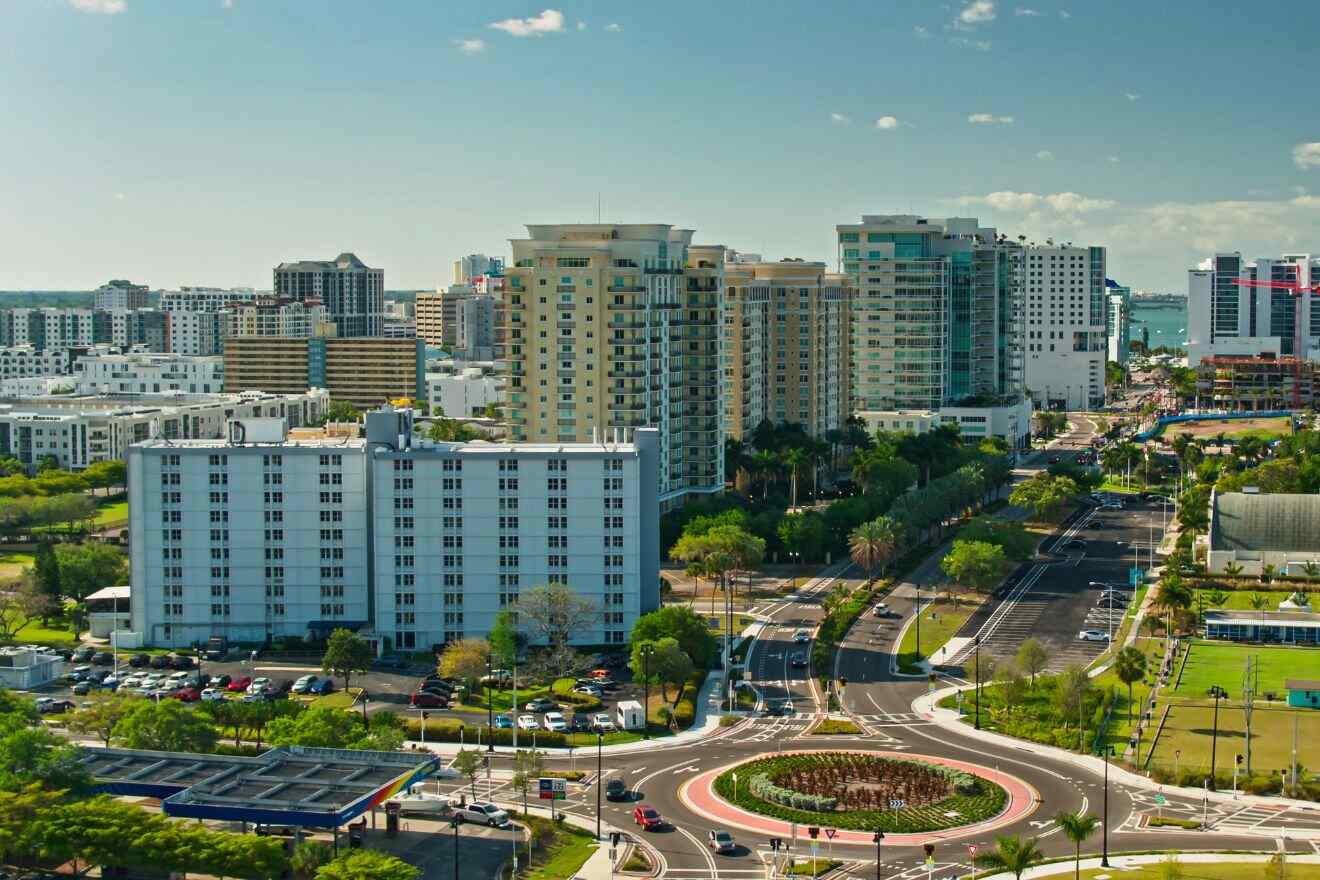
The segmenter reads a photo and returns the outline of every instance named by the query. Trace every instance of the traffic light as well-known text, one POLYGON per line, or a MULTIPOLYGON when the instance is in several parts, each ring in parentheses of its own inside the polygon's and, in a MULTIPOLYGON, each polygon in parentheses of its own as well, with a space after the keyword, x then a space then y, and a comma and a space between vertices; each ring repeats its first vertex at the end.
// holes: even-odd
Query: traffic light
POLYGON ((814 840, 818 838, 821 829, 817 826, 810 826, 807 828, 810 838, 814 840))
POLYGON ((428 720, 430 713, 427 711, 421 711, 421 717, 423 721, 428 720))
POLYGON ((1244 755, 1240 753, 1235 755, 1235 764, 1240 767, 1244 761, 1244 755))
POLYGON ((769 839, 770 848, 774 852, 778 852, 782 845, 782 839, 777 837, 773 837, 769 839))
POLYGON ((616 847, 620 844, 621 840, 621 833, 617 831, 612 831, 610 837, 611 843, 611 847, 616 847))
POLYGON ((930 843, 925 843, 923 849, 924 847, 925 854, 928 858, 933 856, 935 849, 934 844, 930 843))

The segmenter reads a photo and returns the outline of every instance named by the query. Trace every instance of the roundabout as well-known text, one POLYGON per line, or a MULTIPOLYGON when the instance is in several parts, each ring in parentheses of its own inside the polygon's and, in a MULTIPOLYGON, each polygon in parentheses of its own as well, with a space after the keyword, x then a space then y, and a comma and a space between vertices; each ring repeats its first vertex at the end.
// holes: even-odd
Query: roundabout
POLYGON ((801 835, 810 826, 836 829, 835 844, 872 844, 874 830, 883 830, 887 845, 904 846, 983 833, 1021 821, 1034 811, 1039 800, 1034 789, 1021 779, 993 769, 943 757, 863 750, 831 750, 762 755, 701 773, 682 786, 678 795, 688 808, 715 823, 762 835, 790 837, 796 824, 801 835))

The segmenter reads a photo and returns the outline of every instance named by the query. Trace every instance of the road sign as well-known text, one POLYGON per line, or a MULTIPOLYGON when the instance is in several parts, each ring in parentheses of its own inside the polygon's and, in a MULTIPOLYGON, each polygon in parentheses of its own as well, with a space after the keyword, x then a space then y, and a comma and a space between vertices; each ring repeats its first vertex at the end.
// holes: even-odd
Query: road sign
POLYGON ((974 844, 968 844, 968 852, 970 857, 975 857, 977 849, 977 846, 974 844))
POLYGON ((1132 566, 1129 571, 1129 577, 1130 585, 1134 587, 1138 586, 1142 577, 1142 570, 1136 566, 1132 566))
POLYGON ((566 780, 561 778, 540 778, 538 781, 538 793, 540 799, 559 800, 566 799, 566 780))
POLYGON ((832 840, 835 836, 837 832, 837 829, 831 828, 826 828, 825 831, 827 838, 832 840))
POLYGON ((1165 797, 1161 794, 1156 794, 1153 799, 1153 801, 1156 805, 1160 806, 1164 805, 1166 801, 1165 797))
POLYGON ((904 799, 890 799, 888 802, 889 808, 894 810, 903 809, 906 803, 904 799))

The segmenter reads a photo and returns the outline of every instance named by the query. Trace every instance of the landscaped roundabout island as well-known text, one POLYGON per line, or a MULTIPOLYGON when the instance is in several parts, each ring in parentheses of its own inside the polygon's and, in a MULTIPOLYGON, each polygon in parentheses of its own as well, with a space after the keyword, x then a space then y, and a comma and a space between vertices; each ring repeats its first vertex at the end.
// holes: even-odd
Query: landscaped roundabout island
POLYGON ((787 822, 868 831, 880 829, 888 833, 921 833, 975 824, 994 818, 1004 810, 1009 795, 1001 785, 962 769, 914 759, 884 757, 860 752, 830 751, 791 754, 755 759, 725 770, 715 780, 714 791, 727 802, 747 811, 787 822))

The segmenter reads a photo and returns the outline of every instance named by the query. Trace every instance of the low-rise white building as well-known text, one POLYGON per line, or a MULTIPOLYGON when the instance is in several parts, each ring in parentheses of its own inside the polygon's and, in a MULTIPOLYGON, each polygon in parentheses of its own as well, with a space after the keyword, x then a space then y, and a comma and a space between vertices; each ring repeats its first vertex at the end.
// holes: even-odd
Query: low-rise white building
POLYGON ((130 445, 156 437, 165 440, 223 437, 229 418, 283 418, 292 426, 306 425, 318 419, 329 407, 329 393, 321 388, 300 393, 280 394, 249 392, 234 394, 193 395, 180 393, 126 397, 90 396, 0 400, 0 455, 12 456, 31 468, 49 455, 63 468, 79 471, 95 461, 124 459, 130 445))
POLYGON ((24 647, 0 647, 0 688, 28 690, 42 687, 50 683, 63 674, 64 666, 62 658, 57 655, 24 647))
POLYGON ((1209 527, 1206 534, 1198 539, 1208 573, 1224 574, 1228 565, 1236 565, 1240 575, 1259 576, 1267 564, 1279 575, 1305 575, 1306 566, 1320 564, 1320 495, 1264 493, 1250 487, 1241 492, 1220 493, 1212 490, 1209 505, 1209 527))
POLYGON ((214 312, 226 310, 232 306, 256 300, 258 293, 252 288, 236 288, 190 287, 186 286, 174 291, 161 291, 159 307, 162 311, 173 312, 214 312))
POLYGON ((140 353, 142 354, 81 356, 77 359, 73 368, 77 376, 76 393, 86 395, 112 395, 157 394, 176 391, 192 394, 218 394, 224 391, 223 357, 197 357, 172 354, 140 353))
POLYGON ((430 413, 436 413, 438 406, 445 416, 453 418, 462 418, 479 415, 488 404, 497 403, 505 383, 503 378, 495 375, 491 363, 460 366, 451 361, 444 361, 434 370, 428 369, 426 376, 426 386, 430 413))
POLYGON ((74 359, 80 355, 84 349, 56 348, 39 348, 29 345, 19 345, 0 349, 0 379, 53 376, 71 373, 74 359))
POLYGON ((855 414, 865 422, 868 432, 883 431, 903 431, 919 434, 931 431, 943 424, 955 424, 963 438, 968 441, 993 437, 1003 439, 1012 450, 1029 446, 1031 417, 1033 410, 1031 400, 1023 399, 1015 403, 992 406, 944 406, 937 410, 862 411, 855 414))

